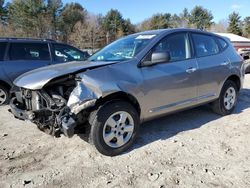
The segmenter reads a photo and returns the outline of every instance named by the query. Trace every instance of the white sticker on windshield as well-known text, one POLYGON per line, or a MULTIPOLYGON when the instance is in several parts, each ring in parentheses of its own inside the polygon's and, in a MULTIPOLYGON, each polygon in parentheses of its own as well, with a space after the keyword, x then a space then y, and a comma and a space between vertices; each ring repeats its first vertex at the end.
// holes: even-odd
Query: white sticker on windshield
POLYGON ((138 35, 140 36, 136 37, 136 39, 151 39, 157 35, 138 35))

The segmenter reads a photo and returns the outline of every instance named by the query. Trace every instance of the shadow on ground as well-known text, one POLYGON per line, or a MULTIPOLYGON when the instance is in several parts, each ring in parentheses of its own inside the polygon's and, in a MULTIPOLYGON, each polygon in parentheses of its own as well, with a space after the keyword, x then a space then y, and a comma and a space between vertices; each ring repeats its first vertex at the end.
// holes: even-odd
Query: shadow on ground
MULTIPOLYGON (((144 123, 141 126, 140 132, 136 142, 133 146, 128 152, 133 150, 144 146, 158 140, 165 140, 170 138, 182 132, 191 130, 199 128, 209 122, 222 118, 221 116, 214 113, 211 109, 209 105, 205 105, 195 108, 180 112, 157 119, 144 123)), ((242 89, 240 93, 238 103, 233 113, 238 114, 244 110, 250 108, 250 89, 242 89)), ((87 141, 87 134, 79 134, 80 138, 87 141)))
MULTIPOLYGON (((196 129, 204 125, 209 122, 222 118, 221 116, 214 113, 211 109, 209 105, 205 105, 196 108, 184 111, 147 122, 141 125, 140 135, 136 142, 130 151, 144 146, 158 140, 164 140, 168 139, 177 134, 182 132, 191 130, 196 129)), ((233 113, 238 114, 244 110, 250 108, 250 89, 242 89, 240 93, 238 103, 233 113)))

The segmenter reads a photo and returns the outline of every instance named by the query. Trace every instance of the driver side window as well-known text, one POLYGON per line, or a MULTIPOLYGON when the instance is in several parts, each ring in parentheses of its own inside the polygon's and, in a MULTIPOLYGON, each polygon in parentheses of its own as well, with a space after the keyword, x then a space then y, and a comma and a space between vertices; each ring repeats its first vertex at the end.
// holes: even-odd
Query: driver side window
POLYGON ((155 53, 164 52, 168 52, 170 56, 170 62, 177 61, 179 61, 191 58, 190 46, 189 44, 188 35, 185 33, 178 33, 180 34, 176 34, 168 36, 161 40, 154 48, 152 52, 155 53))

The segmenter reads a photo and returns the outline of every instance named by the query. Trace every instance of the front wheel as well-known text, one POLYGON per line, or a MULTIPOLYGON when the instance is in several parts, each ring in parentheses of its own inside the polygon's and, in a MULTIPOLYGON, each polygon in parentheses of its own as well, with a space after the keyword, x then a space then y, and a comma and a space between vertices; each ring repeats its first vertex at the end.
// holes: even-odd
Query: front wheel
POLYGON ((214 112, 220 115, 227 115, 232 113, 236 105, 238 97, 238 91, 239 93, 237 86, 234 81, 228 80, 224 83, 224 84, 221 91, 220 96, 217 100, 212 103, 212 108, 214 112))
POLYGON ((111 101, 98 108, 98 109, 90 114, 89 122, 91 126, 90 137, 90 142, 93 143, 97 150, 101 153, 108 156, 113 156, 118 155, 122 153, 128 149, 133 143, 138 133, 139 129, 139 118, 138 113, 135 109, 130 103, 123 101, 111 101))

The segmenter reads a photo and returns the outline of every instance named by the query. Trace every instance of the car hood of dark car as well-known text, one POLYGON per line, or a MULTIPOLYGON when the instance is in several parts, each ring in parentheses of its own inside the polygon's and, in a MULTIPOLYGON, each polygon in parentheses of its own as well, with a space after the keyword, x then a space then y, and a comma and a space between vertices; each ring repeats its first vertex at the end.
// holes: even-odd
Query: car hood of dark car
POLYGON ((90 69, 108 65, 116 63, 114 62, 100 62, 102 61, 95 62, 87 61, 81 62, 77 61, 79 62, 72 62, 54 65, 52 65, 40 68, 27 72, 15 79, 14 84, 15 85, 19 87, 28 89, 33 90, 37 90, 42 88, 51 80, 64 75, 76 73, 84 71, 88 69, 90 69))

